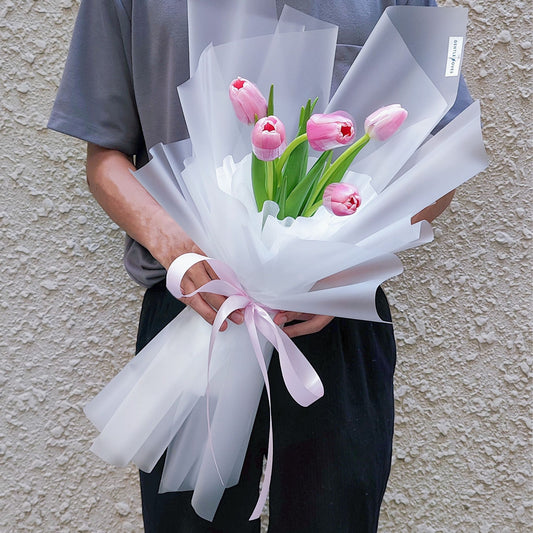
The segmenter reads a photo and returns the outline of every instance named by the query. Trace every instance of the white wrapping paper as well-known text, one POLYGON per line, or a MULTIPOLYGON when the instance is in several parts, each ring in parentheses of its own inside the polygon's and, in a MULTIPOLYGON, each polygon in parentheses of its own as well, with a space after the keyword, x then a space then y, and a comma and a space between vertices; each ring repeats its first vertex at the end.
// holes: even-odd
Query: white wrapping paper
MULTIPOLYGON (((429 223, 409 224, 413 215, 485 168, 487 161, 481 137, 479 103, 472 105, 428 142, 420 146, 454 101, 459 77, 445 77, 449 36, 465 36, 466 14, 464 9, 388 8, 328 105, 337 28, 286 7, 278 23, 273 0, 196 0, 189 11, 191 72, 195 75, 178 89, 190 134, 190 141, 153 147, 151 162, 135 174, 141 183, 182 226, 206 254, 228 264, 251 299, 268 309, 279 309, 380 321, 373 303, 376 287, 403 269, 394 253, 432 240, 429 223), (228 96, 228 85, 238 75, 254 81, 265 94, 271 83, 275 84, 276 114, 284 121, 289 136, 296 132, 299 108, 310 98, 320 97, 316 111, 344 109, 354 116, 359 127, 375 108, 399 102, 410 114, 400 131, 384 143, 371 142, 359 155, 345 179, 359 187, 364 202, 355 216, 335 217, 321 207, 312 218, 277 220, 275 204, 269 203, 257 214, 250 181, 250 129, 236 121, 228 96)), ((194 490, 192 505, 200 516, 212 520, 225 487, 237 483, 264 382, 245 327, 232 325, 216 339, 209 376, 209 398, 212 450, 209 443, 206 412, 207 358, 211 327, 191 309, 184 310, 86 406, 85 412, 100 432, 91 450, 107 461, 120 466, 132 462, 149 472, 168 447, 161 491, 194 490)), ((273 347, 261 337, 264 358, 268 366, 273 347)))

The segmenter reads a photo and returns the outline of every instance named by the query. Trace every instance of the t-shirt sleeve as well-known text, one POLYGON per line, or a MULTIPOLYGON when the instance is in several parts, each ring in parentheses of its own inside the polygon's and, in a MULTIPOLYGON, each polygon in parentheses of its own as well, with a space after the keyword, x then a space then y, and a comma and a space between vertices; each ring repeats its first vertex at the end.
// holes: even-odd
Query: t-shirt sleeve
POLYGON ((129 15, 121 0, 82 0, 78 14, 62 79, 48 124, 49 128, 107 148, 119 150, 129 155, 135 154, 142 143, 142 134, 136 106, 132 80, 131 61, 131 25, 129 15))

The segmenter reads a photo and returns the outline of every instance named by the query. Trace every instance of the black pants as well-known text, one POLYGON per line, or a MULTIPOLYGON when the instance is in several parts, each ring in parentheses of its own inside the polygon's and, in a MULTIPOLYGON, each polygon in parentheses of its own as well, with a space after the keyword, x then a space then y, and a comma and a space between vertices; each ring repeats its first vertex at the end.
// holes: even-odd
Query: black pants
MULTIPOLYGON (((294 339, 320 376, 325 388, 325 396, 307 408, 300 407, 289 395, 282 381, 278 359, 274 354, 269 370, 274 428, 274 467, 269 499, 270 512, 269 533, 364 533, 377 531, 379 511, 390 470, 393 427, 393 376, 396 356, 392 325, 342 319, 334 319, 322 332, 294 339)), ((190 504, 191 492, 157 494, 164 461, 164 456, 150 474, 141 472, 141 490, 145 532, 153 533, 260 533, 259 520, 248 522, 258 496, 258 487, 268 436, 268 408, 263 393, 239 484, 226 490, 213 523, 207 522, 196 515, 190 504)), ((184 306, 166 291, 164 284, 160 283, 146 292, 141 314, 137 349, 141 350, 184 306)), ((376 297, 379 312, 384 319, 391 320, 385 295, 379 290, 376 297)))

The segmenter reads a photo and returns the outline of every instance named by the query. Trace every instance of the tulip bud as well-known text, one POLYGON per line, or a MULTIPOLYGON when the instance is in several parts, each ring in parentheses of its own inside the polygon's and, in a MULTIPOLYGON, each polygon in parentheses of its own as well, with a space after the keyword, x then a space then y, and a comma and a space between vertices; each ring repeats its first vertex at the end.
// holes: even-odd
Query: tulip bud
POLYGON ((384 141, 394 134, 404 121, 408 115, 407 111, 398 104, 393 104, 380 108, 367 117, 364 124, 366 134, 370 137, 377 140, 384 141))
POLYGON ((286 139, 285 128, 282 122, 276 116, 268 116, 258 120, 252 131, 252 143, 253 151, 257 158, 263 161, 271 161, 277 158, 282 154, 286 147, 286 139))
POLYGON ((337 216, 343 216, 350 215, 356 212, 361 203, 361 199, 356 188, 347 183, 332 183, 326 187, 323 196, 323 204, 326 209, 337 216))
POLYGON ((320 151, 330 150, 345 145, 350 144, 355 138, 355 127, 353 119, 349 114, 342 111, 338 111, 330 114, 316 114, 311 116, 308 121, 306 128, 309 145, 315 150, 320 151))
POLYGON ((242 122, 248 124, 253 124, 257 118, 261 118, 267 116, 267 102, 257 87, 251 82, 243 78, 239 77, 231 82, 229 89, 229 96, 238 119, 242 122))

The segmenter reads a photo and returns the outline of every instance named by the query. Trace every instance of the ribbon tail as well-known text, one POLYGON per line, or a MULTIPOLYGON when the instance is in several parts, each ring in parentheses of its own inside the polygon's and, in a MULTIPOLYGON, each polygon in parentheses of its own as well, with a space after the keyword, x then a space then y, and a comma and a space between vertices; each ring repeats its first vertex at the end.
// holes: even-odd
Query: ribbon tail
POLYGON ((255 315, 255 306, 248 306, 245 310, 245 321, 253 348, 264 380, 269 404, 269 431, 268 450, 264 475, 263 482, 257 503, 249 519, 254 520, 259 518, 264 507, 268 496, 272 472, 273 454, 273 432, 271 402, 271 396, 267 369, 257 333, 255 315))
POLYGON ((292 397, 302 406, 308 406, 324 394, 323 386, 318 375, 302 353, 293 342, 273 321, 266 310, 252 301, 244 291, 233 271, 221 261, 195 254, 184 254, 176 259, 170 267, 167 276, 167 287, 176 298, 189 297, 200 292, 214 292, 228 297, 218 311, 211 330, 207 365, 206 404, 208 443, 216 472, 223 488, 227 485, 217 462, 211 426, 210 399, 209 389, 211 361, 217 336, 223 323, 233 311, 244 308, 245 322, 253 349, 264 381, 269 403, 269 444, 263 483, 256 506, 249 520, 259 518, 266 502, 272 477, 273 431, 270 390, 267 367, 258 335, 258 329, 278 351, 284 381, 292 397), (184 295, 181 289, 181 280, 188 269, 202 261, 207 261, 214 269, 220 279, 212 280, 190 294, 184 295))
POLYGON ((218 311, 211 329, 209 349, 207 363, 207 381, 205 394, 206 398, 206 411, 207 421, 208 441, 216 471, 223 487, 227 486, 220 471, 216 458, 213 441, 211 427, 210 399, 209 388, 211 361, 215 342, 221 326, 229 315, 236 310, 246 306, 249 302, 249 299, 241 295, 232 295, 227 298, 221 306, 218 311))
POLYGON ((324 395, 324 388, 319 376, 307 359, 290 338, 273 321, 266 311, 261 308, 256 308, 259 318, 256 323, 259 330, 275 347, 279 354, 281 369, 285 384, 289 392, 295 401, 305 408, 324 395))

